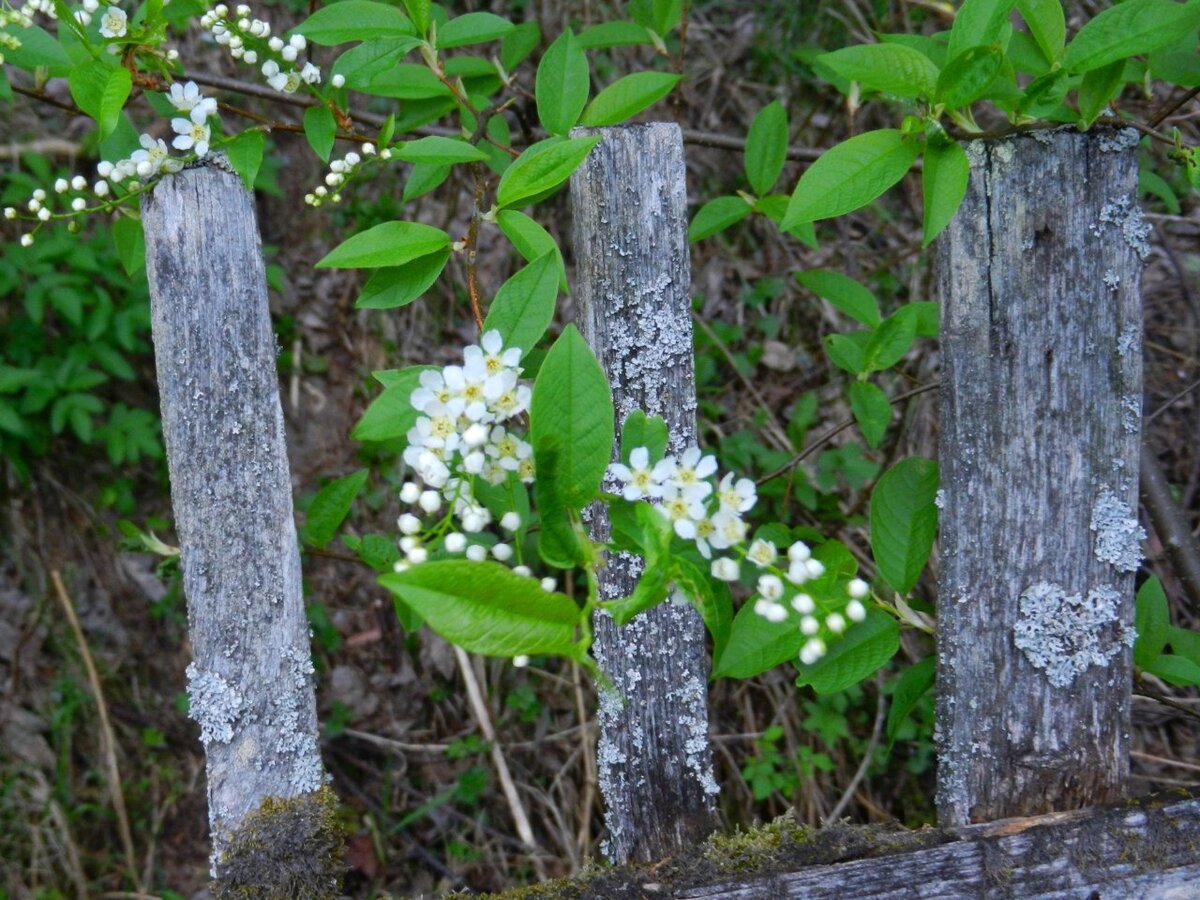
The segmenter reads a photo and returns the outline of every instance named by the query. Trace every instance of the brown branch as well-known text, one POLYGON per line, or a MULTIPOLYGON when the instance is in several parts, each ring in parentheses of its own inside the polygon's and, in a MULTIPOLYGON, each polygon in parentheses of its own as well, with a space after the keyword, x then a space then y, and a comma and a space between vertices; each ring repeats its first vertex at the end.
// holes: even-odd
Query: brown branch
POLYGON ((1172 496, 1168 482, 1156 457, 1148 446, 1143 445, 1140 466, 1140 483, 1141 499, 1147 510, 1154 530, 1179 580, 1194 608, 1200 610, 1200 555, 1188 524, 1172 496))
POLYGON ((1165 102, 1160 111, 1151 116, 1147 124, 1153 128, 1157 128, 1162 122, 1195 97, 1200 93, 1200 87, 1196 87, 1186 93, 1176 102, 1165 102))

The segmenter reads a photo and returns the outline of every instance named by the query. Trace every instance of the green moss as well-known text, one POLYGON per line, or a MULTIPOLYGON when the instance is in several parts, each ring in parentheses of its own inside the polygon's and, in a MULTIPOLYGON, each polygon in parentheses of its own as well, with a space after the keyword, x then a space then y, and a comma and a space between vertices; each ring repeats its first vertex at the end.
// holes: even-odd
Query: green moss
POLYGON ((229 839, 218 866, 219 877, 213 886, 215 900, 326 900, 339 896, 342 876, 345 870, 343 831, 337 816, 338 804, 336 796, 327 786, 318 791, 289 799, 267 798, 256 811, 247 816, 229 839))
POLYGON ((796 821, 790 811, 764 825, 753 826, 745 831, 739 830, 732 834, 713 834, 708 839, 703 850, 703 858, 713 864, 721 873, 741 873, 757 870, 773 860, 785 846, 810 843, 814 830, 796 821))

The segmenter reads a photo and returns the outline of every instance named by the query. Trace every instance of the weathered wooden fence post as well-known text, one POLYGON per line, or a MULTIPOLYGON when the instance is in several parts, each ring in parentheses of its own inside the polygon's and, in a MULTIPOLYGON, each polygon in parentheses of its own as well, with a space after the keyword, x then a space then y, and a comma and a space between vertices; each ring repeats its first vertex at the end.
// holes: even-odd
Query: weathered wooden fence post
POLYGON ((187 670, 191 717, 199 723, 206 754, 213 869, 218 886, 264 897, 336 896, 341 847, 319 748, 308 626, 305 613, 276 364, 276 342, 268 311, 265 273, 252 198, 236 175, 216 165, 203 165, 163 179, 144 203, 147 266, 152 302, 152 327, 174 512, 179 536, 194 660, 187 670))
MULTIPOLYGON (((577 132, 605 137, 571 178, 570 193, 574 212, 575 294, 581 330, 603 365, 613 390, 618 428, 635 408, 666 419, 673 453, 696 443, 693 349, 690 315, 690 266, 682 137, 678 125, 657 123, 577 132)), ((595 620, 595 655, 616 688, 600 697, 599 781, 606 805, 607 855, 616 862, 657 859, 689 846, 715 828, 714 797, 718 790, 713 774, 708 729, 705 630, 695 609, 667 602, 619 629, 606 613, 595 620)), ((600 594, 608 599, 630 594, 641 570, 640 559, 621 553, 600 572, 600 594)), ((597 514, 590 524, 594 538, 607 538, 609 523, 597 514)))
POLYGON ((1136 202, 1137 138, 1135 131, 1080 133, 1066 129, 967 145, 971 168, 968 196, 941 240, 937 271, 942 337, 940 585, 938 611, 938 812, 942 824, 956 825, 1094 804, 1119 797, 1128 774, 1133 584, 1143 534, 1136 520, 1141 398, 1142 319, 1139 284, 1147 230, 1136 202))

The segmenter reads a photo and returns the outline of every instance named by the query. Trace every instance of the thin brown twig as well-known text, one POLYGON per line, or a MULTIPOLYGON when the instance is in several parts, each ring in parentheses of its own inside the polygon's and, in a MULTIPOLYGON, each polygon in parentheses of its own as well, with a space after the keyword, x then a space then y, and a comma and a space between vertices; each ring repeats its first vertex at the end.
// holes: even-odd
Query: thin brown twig
POLYGON ((1148 119, 1147 124, 1153 128, 1157 128, 1162 122, 1195 97, 1200 94, 1200 87, 1195 87, 1186 93, 1176 102, 1169 102, 1164 104, 1163 108, 1148 119))
POLYGON ((122 790, 122 782, 116 754, 116 742, 97 670, 72 602, 58 571, 53 569, 51 577, 57 595, 64 609, 81 654, 91 688, 95 697, 100 722, 102 750, 108 772, 109 786, 129 876, 136 889, 138 897, 143 897, 145 892, 137 867, 133 841, 122 790))
POLYGON ((872 734, 857 770, 835 806, 826 818, 824 828, 835 824, 845 810, 866 775, 871 763, 875 748, 878 744, 883 730, 888 705, 887 700, 882 691, 878 690, 881 686, 880 680, 876 678, 877 696, 877 707, 872 734))
MULTIPOLYGON (((786 463, 756 481, 756 485, 761 485, 777 477, 786 473, 840 433, 854 424, 856 420, 852 417, 841 422, 829 431, 819 437, 810 445, 786 463)), ((939 379, 890 398, 889 403, 895 404, 909 399, 939 387, 941 383, 939 379)))

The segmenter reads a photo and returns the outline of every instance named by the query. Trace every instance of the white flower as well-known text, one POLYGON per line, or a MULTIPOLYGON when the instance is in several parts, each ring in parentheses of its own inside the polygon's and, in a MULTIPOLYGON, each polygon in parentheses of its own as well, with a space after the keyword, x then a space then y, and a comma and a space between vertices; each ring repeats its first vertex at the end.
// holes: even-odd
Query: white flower
POLYGON ((699 447, 691 447, 684 452, 676 464, 672 479, 681 490, 698 499, 705 499, 712 491, 712 485, 705 480, 717 470, 717 464, 714 455, 702 456, 699 447))
POLYGON ((806 583, 810 578, 808 567, 806 561, 794 561, 790 563, 787 576, 789 581, 796 585, 801 585, 806 583))
POLYGON ((721 509, 710 518, 715 530, 709 541, 715 549, 725 549, 741 543, 745 540, 746 532, 746 527, 745 523, 738 514, 727 509, 721 509))
POLYGON ((21 236, 20 240, 20 244, 24 247, 29 247, 33 245, 34 239, 32 234, 26 233, 21 236))
POLYGON ((457 532, 449 532, 444 539, 444 549, 449 552, 454 553, 462 552, 466 547, 467 542, 464 534, 457 532))
POLYGON ((216 114, 217 110, 217 101, 213 98, 203 96, 197 84, 193 81, 189 81, 182 85, 177 82, 172 84, 168 98, 173 106, 181 112, 190 113, 197 109, 202 109, 205 117, 216 114))
POLYGON ((334 75, 331 80, 331 83, 334 88, 342 88, 345 84, 345 76, 339 73, 334 75))
POLYGON ((164 166, 169 156, 169 151, 165 142, 161 139, 156 140, 147 134, 142 134, 139 138, 142 149, 133 152, 130 157, 130 162, 134 164, 136 172, 141 178, 149 178, 158 173, 164 166))
POLYGON ((706 516, 695 522, 695 531, 694 540, 698 550, 705 559, 711 559, 712 552, 709 541, 716 532, 716 528, 713 523, 711 518, 706 516))
POLYGON ((420 519, 417 516, 407 513, 400 516, 397 521, 397 526, 403 535, 414 535, 421 531, 422 524, 420 519))
POLYGON ((767 599, 760 599, 755 602, 754 608, 754 612, 768 621, 777 624, 786 620, 787 616, 787 611, 781 604, 767 599))
POLYGON ((83 0, 82 6, 85 11, 89 13, 95 13, 99 8, 99 4, 98 0, 83 0))
POLYGON ((847 590, 850 597, 856 599, 860 599, 866 596, 869 592, 869 586, 863 579, 855 578, 850 581, 847 586, 847 590))
POLYGON ((299 51, 304 50, 307 45, 306 37, 302 34, 294 34, 288 38, 289 45, 299 51))
POLYGON ((734 559, 722 557, 713 560, 710 570, 713 577, 721 581, 732 582, 737 580, 740 576, 740 568, 738 562, 734 559))
POLYGON ((86 208, 87 202, 83 197, 76 197, 71 204, 72 211, 81 212, 86 208))
POLYGON ((428 552, 426 548, 422 546, 417 546, 407 552, 407 558, 410 564, 417 565, 427 561, 428 556, 428 552))
POLYGON ((310 62, 307 62, 299 74, 300 79, 307 84, 318 84, 321 80, 321 76, 320 69, 310 62))
POLYGON ((393 572, 398 573, 402 573, 406 571, 410 568, 410 564, 404 561, 399 560, 393 563, 393 572))
POLYGON ((789 561, 794 563, 807 561, 811 556, 811 551, 807 544, 802 541, 797 541, 790 546, 787 553, 789 561))
POLYGON ((75 175, 71 180, 70 185, 73 190, 81 191, 87 188, 87 180, 81 175, 75 175))
POLYGON ((55 192, 61 194, 66 192, 70 188, 70 184, 66 178, 58 178, 54 183, 54 188, 55 192))
POLYGON ((530 657, 527 655, 520 655, 512 657, 512 663, 514 667, 521 668, 528 666, 530 662, 530 657))
POLYGON ((517 530, 521 524, 521 516, 515 511, 508 511, 501 518, 499 524, 502 529, 511 532, 517 530))
POLYGON ((472 561, 480 562, 485 560, 487 556, 487 548, 481 544, 474 544, 466 548, 465 556, 472 561))
POLYGON ((845 611, 847 618, 854 622, 862 622, 866 617, 866 609, 862 603, 858 600, 854 599, 847 604, 845 611))
POLYGON ((761 567, 773 565, 776 561, 778 555, 776 547, 772 542, 759 539, 752 543, 747 553, 747 558, 752 562, 761 567))
POLYGON ((803 635, 810 636, 815 635, 819 631, 820 625, 816 618, 810 615, 806 615, 801 619, 800 628, 803 635))
POLYGON ((705 509, 700 500, 689 497, 678 487, 668 484, 664 489, 661 509, 673 523, 676 534, 685 539, 695 539, 697 532, 697 522, 705 518, 705 509))
POLYGON ((826 627, 832 632, 836 634, 840 634, 846 629, 847 625, 845 618, 840 613, 831 613, 826 617, 825 622, 826 627))
POLYGON ((301 83, 300 75, 294 69, 286 72, 278 71, 273 75, 268 78, 268 84, 274 89, 282 93, 290 94, 295 93, 301 83))
POLYGON ((97 165, 97 173, 103 178, 108 178, 112 173, 114 169, 114 164, 106 160, 102 160, 97 165))
POLYGON ((285 45, 280 51, 280 54, 283 59, 288 62, 294 62, 297 57, 297 50, 289 45, 285 45))
POLYGON ((50 209, 43 207, 37 211, 36 216, 40 221, 48 221, 52 215, 50 209))
POLYGON ((177 134, 172 144, 176 149, 185 150, 193 149, 197 155, 201 157, 207 154, 209 148, 210 130, 207 124, 207 114, 203 108, 197 107, 191 111, 190 119, 176 118, 170 123, 177 134))
POLYGON ((805 563, 810 580, 821 577, 826 571, 825 566, 819 561, 815 559, 808 559, 805 563))
POLYGON ((778 576, 771 574, 765 574, 760 576, 757 582, 757 589, 759 594, 765 599, 772 602, 776 602, 782 597, 784 588, 782 581, 778 576))
MULTIPOLYGON (((487 520, 482 512, 483 511, 473 510, 462 515, 460 519, 461 524, 464 531, 470 533, 476 533, 482 530, 487 524, 487 520)), ((468 548, 468 556, 470 556, 470 551, 468 548)))
POLYGON ((509 544, 499 543, 492 547, 492 554, 494 558, 502 562, 512 558, 513 554, 513 549, 509 544))
POLYGON ((463 432, 462 441, 468 447, 473 448, 477 448, 484 444, 488 439, 490 431, 487 425, 476 421, 463 432))
POLYGON ((552 577, 547 576, 541 579, 540 585, 545 592, 550 593, 554 592, 558 586, 556 580, 552 577))
POLYGON ((809 595, 804 593, 800 593, 791 599, 791 606, 799 613, 804 616, 809 616, 815 611, 815 605, 813 598, 809 595))
POLYGON ((418 499, 418 504, 423 511, 431 515, 435 513, 440 509, 442 500, 441 495, 436 491, 432 490, 428 490, 421 493, 418 499))
POLYGON ((269 79, 279 74, 280 70, 278 63, 273 60, 268 60, 262 64, 261 70, 262 74, 265 78, 269 79))
POLYGON ((810 665, 816 662, 825 654, 826 650, 824 642, 819 639, 814 637, 807 642, 801 649, 799 656, 801 662, 806 665, 810 665))
POLYGON ((93 191, 97 196, 102 197, 107 196, 109 192, 109 186, 106 180, 100 178, 93 187, 93 191))
POLYGON ((737 484, 733 483, 733 472, 728 472, 716 488, 716 497, 719 501, 722 509, 727 509, 733 512, 748 512, 754 505, 757 498, 754 482, 747 478, 738 479, 737 484))
POLYGON ((623 483, 622 495, 626 500, 633 501, 646 497, 657 498, 663 495, 662 483, 655 476, 658 467, 650 465, 648 447, 637 447, 630 452, 630 466, 619 463, 610 464, 608 474, 623 483))
POLYGON ((406 504, 415 504, 421 495, 421 488, 417 483, 410 481, 404 484, 399 493, 399 499, 406 504))
POLYGON ((101 17, 99 29, 101 36, 110 39, 119 38, 125 36, 127 29, 127 14, 121 9, 110 5, 101 17))
POLYGON ((524 577, 532 577, 532 571, 528 566, 522 565, 517 565, 512 568, 513 572, 524 577))

